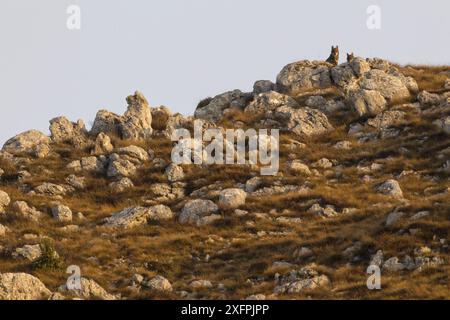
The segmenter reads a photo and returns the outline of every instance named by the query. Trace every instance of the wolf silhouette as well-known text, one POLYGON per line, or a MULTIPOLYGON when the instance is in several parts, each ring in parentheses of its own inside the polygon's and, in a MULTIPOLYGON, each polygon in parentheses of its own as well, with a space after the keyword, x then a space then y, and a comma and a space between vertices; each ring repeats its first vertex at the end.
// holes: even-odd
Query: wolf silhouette
POLYGON ((331 53, 326 62, 328 62, 336 66, 339 62, 339 50, 338 46, 334 47, 333 45, 331 48, 331 53))

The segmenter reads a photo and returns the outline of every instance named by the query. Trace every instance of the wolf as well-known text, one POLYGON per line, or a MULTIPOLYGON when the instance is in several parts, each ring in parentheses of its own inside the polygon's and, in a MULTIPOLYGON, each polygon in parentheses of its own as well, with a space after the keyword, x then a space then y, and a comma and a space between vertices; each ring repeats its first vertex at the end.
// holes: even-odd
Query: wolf
POLYGON ((351 54, 347 53, 347 62, 350 63, 354 58, 354 54, 353 52, 349 53, 351 54))
POLYGON ((339 61, 339 50, 338 46, 334 47, 333 45, 331 48, 331 53, 326 62, 333 64, 334 66, 338 65, 339 61))

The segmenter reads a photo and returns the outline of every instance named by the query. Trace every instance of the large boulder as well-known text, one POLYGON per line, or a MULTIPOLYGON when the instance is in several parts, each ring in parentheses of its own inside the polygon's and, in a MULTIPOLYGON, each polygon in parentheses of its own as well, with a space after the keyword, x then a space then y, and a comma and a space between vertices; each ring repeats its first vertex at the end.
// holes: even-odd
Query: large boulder
POLYGON ((121 116, 106 110, 101 110, 97 112, 92 128, 91 127, 90 135, 96 136, 102 132, 114 136, 120 136, 119 126, 121 121, 121 116))
POLYGON ((66 284, 59 287, 58 291, 66 295, 72 296, 77 298, 86 299, 114 300, 117 299, 115 295, 110 294, 96 282, 94 280, 81 277, 80 280, 81 289, 72 288, 68 288, 66 284))
POLYGON ((363 59, 355 56, 350 62, 341 64, 331 69, 331 76, 334 84, 343 90, 347 106, 361 117, 378 115, 381 112, 389 105, 399 103, 410 98, 411 94, 418 91, 418 86, 416 82, 413 78, 404 76, 398 69, 386 61, 378 59, 363 59))
POLYGON ((79 120, 75 123, 70 122, 66 117, 62 116, 50 120, 50 126, 51 138, 55 143, 67 142, 71 144, 77 148, 81 148, 87 145, 88 142, 87 133, 84 122, 81 120, 79 120))
POLYGON ((51 293, 41 281, 35 277, 29 274, 23 273, 4 273, 0 275, 0 300, 32 300, 47 299, 50 297, 51 293))
POLYGON ((268 117, 273 120, 274 120, 280 124, 280 128, 287 130, 301 136, 310 136, 323 134, 334 129, 328 120, 327 116, 323 112, 306 107, 304 108, 296 109, 285 106, 279 108, 268 117))
POLYGON ((303 60, 286 65, 277 76, 276 84, 279 92, 294 96, 305 91, 312 89, 329 87, 332 83, 330 73, 331 64, 321 61, 313 61, 303 60))
POLYGON ((131 145, 130 146, 119 148, 116 152, 121 155, 122 159, 124 156, 129 157, 128 160, 137 159, 135 160, 142 161, 146 161, 150 158, 147 152, 142 148, 137 146, 131 145))
POLYGON ((150 107, 145 97, 140 92, 136 91, 134 95, 131 95, 126 98, 128 105, 127 110, 122 117, 120 124, 120 132, 123 139, 130 140, 138 140, 147 139, 151 137, 153 131, 151 126, 152 122, 152 117, 150 107))
POLYGON ((90 133, 91 135, 96 136, 102 132, 109 135, 119 136, 123 139, 130 140, 142 140, 150 138, 153 132, 152 125, 152 116, 151 109, 146 99, 142 93, 136 91, 134 95, 131 95, 126 98, 128 105, 126 112, 121 116, 106 110, 100 110, 97 114, 90 133))
POLYGON ((300 107, 295 99, 289 96, 275 92, 276 91, 271 91, 259 94, 258 94, 252 102, 245 108, 245 112, 255 115, 263 115, 269 111, 273 111, 280 107, 285 106, 293 108, 298 108, 300 107))
POLYGON ((220 94, 211 99, 205 106, 201 105, 196 109, 194 114, 195 118, 213 122, 219 121, 224 115, 224 111, 230 108, 235 108, 241 110, 243 110, 250 100, 251 100, 252 94, 244 93, 239 90, 235 90, 220 94))
POLYGON ((370 90, 374 90, 380 93, 383 97, 389 101, 400 101, 404 99, 410 98, 410 93, 405 83, 401 78, 401 77, 390 74, 383 71, 374 69, 367 72, 363 75, 360 81, 360 85, 361 89, 370 90))
POLYGON ((324 133, 333 129, 325 114, 318 110, 306 107, 300 107, 294 99, 286 95, 272 91, 260 94, 244 109, 246 113, 253 116, 261 116, 263 124, 268 125, 285 130, 290 131, 298 135, 310 136, 324 133))
POLYGON ((385 109, 387 104, 386 100, 378 91, 372 90, 358 89, 360 90, 351 91, 347 94, 346 101, 347 105, 357 114, 361 117, 364 116, 373 116, 378 114, 385 109))
POLYGON ((30 130, 15 136, 7 141, 6 142, 3 147, 2 150, 10 153, 15 155, 24 153, 35 157, 42 158, 46 156, 49 152, 49 145, 51 140, 48 136, 41 132, 37 130, 30 130))
POLYGON ((186 203, 183 208, 179 215, 178 219, 181 224, 194 224, 199 225, 204 224, 202 220, 208 217, 213 216, 217 213, 219 209, 217 205, 210 200, 196 199, 195 200, 191 200, 186 203))

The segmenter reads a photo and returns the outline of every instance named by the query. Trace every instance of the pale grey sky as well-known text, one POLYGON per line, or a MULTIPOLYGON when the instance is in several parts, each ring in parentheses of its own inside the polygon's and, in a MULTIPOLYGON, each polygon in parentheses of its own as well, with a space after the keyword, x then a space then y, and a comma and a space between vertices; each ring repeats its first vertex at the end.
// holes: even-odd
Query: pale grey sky
POLYGON ((90 126, 98 109, 103 108, 122 114, 126 107, 125 97, 138 89, 144 93, 152 106, 164 104, 176 112, 192 114, 199 99, 232 89, 251 90, 254 80, 265 79, 274 80, 280 69, 289 62, 302 59, 326 59, 331 44, 338 44, 345 59, 345 51, 353 51, 359 56, 381 57, 405 64, 450 64, 450 0, 413 1, 409 0, 346 0, 340 1, 258 0, 0 0, 0 144, 13 135, 32 128, 48 132, 48 119, 64 114, 73 121, 82 118, 90 126), (67 8, 71 3, 81 7, 81 30, 71 31, 66 28, 67 8), (366 26, 368 5, 378 5, 381 9, 381 30, 369 30, 366 26))

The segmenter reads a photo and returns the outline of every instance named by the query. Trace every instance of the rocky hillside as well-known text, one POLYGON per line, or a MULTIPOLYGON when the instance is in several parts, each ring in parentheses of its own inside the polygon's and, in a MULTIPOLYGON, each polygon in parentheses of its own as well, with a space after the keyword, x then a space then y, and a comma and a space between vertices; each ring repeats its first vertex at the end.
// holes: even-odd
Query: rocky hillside
POLYGON ((74 123, 63 116, 50 120, 50 136, 35 130, 24 132, 8 140, 0 153, 0 299, 201 299, 408 298, 450 298, 449 278, 450 180, 450 67, 399 66, 382 59, 356 59, 336 66, 323 61, 301 61, 285 65, 274 82, 264 80, 255 82, 253 92, 231 91, 200 101, 192 118, 173 113, 165 106, 152 108, 140 92, 127 97, 127 110, 121 116, 103 109, 98 112, 91 129, 87 130, 81 119, 74 123), (171 162, 172 132, 178 128, 192 129, 194 119, 203 119, 205 128, 280 128, 280 170, 275 176, 260 176, 259 165, 177 165, 171 162), (381 290, 369 290, 366 285, 368 265, 381 267, 381 290), (81 290, 66 286, 68 266, 79 266, 81 274, 81 290))

